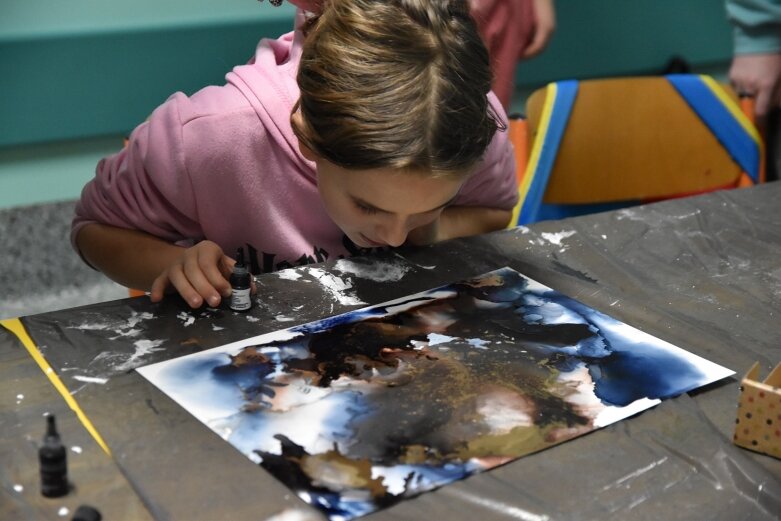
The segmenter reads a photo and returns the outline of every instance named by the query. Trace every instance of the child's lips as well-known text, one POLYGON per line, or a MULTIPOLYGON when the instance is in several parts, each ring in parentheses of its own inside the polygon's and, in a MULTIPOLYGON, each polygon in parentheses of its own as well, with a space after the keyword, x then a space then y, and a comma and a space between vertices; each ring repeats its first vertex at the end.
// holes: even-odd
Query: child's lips
POLYGON ((361 233, 360 235, 361 237, 369 246, 374 247, 382 247, 386 246, 386 244, 371 240, 368 237, 361 233))

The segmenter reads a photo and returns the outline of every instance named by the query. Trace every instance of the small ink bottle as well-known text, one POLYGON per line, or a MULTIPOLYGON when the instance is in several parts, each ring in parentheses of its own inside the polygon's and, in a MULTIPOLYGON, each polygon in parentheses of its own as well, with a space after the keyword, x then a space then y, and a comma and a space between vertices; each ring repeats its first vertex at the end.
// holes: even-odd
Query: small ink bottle
POLYGON ((242 247, 237 249, 236 261, 232 273, 229 279, 231 286, 230 308, 235 311, 246 311, 250 309, 252 305, 251 294, 251 276, 244 263, 244 251, 242 247))
POLYGON ((48 414, 46 418, 47 422, 47 429, 43 439, 43 444, 39 449, 39 457, 41 484, 41 492, 43 496, 52 498, 64 496, 70 491, 67 476, 67 454, 56 428, 54 415, 48 414))

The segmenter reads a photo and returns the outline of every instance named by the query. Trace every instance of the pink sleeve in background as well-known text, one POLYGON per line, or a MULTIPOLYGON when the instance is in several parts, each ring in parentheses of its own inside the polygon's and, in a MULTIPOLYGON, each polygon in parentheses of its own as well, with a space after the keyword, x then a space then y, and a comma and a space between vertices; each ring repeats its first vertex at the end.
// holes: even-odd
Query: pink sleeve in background
POLYGON ((509 107, 514 85, 516 65, 531 40, 535 25, 535 16, 532 0, 470 0, 471 11, 490 56, 494 75, 493 90, 505 108, 509 107))

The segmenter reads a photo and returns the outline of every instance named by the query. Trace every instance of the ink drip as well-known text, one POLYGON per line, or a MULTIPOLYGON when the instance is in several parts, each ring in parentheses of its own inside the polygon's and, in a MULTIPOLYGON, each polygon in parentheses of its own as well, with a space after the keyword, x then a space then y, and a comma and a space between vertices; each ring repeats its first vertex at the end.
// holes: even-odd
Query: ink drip
POLYGON ((231 289, 230 308, 235 311, 246 311, 250 309, 252 305, 251 294, 251 276, 244 263, 244 251, 241 246, 237 251, 236 258, 236 262, 229 280, 231 285, 231 289))
POLYGON ((52 498, 66 495, 70 491, 67 476, 67 454, 56 428, 54 415, 48 414, 46 418, 47 422, 47 429, 43 439, 43 444, 39 450, 39 455, 41 486, 41 492, 43 496, 52 498))

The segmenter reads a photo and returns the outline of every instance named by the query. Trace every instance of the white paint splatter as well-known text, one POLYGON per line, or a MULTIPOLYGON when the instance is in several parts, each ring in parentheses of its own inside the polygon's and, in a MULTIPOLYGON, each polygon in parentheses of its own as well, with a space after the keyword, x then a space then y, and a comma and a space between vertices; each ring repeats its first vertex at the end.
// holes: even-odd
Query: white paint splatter
POLYGON ((478 338, 468 338, 470 339, 466 339, 466 342, 476 348, 481 349, 487 349, 486 346, 491 342, 486 340, 478 338))
POLYGON ((453 337, 436 333, 428 333, 428 342, 429 346, 432 346, 440 344, 449 342, 456 339, 456 337, 453 337))
POLYGON ((183 327, 187 327, 193 324, 195 320, 195 317, 190 314, 186 312, 180 312, 176 317, 183 321, 183 327))
POLYGON ((561 241, 566 238, 570 237, 577 232, 573 230, 572 230, 555 233, 547 233, 545 232, 541 233, 541 237, 548 241, 552 244, 557 245, 561 245, 561 241))
POLYGON ((685 219, 696 216, 701 213, 700 208, 684 214, 676 215, 666 213, 648 212, 641 214, 637 211, 631 208, 627 208, 616 211, 616 216, 617 220, 622 220, 626 219, 641 222, 653 226, 665 223, 673 223, 679 220, 685 219))
POLYGON ((143 331, 135 327, 144 321, 155 318, 154 314, 147 312, 139 313, 132 310, 130 318, 103 322, 84 322, 75 326, 69 326, 69 329, 75 329, 87 331, 113 331, 119 334, 109 339, 111 340, 122 337, 134 337, 139 335, 143 331))
POLYGON ((260 319, 256 317, 249 315, 247 315, 246 318, 248 322, 250 322, 254 323, 259 321, 260 319))
POLYGON ((14 491, 18 493, 19 493, 23 492, 24 488, 24 486, 20 484, 15 484, 13 487, 14 491))
POLYGON ((74 375, 73 379, 83 382, 100 384, 102 385, 107 383, 108 379, 109 378, 84 376, 80 375, 74 375))
POLYGON ((503 517, 508 517, 520 521, 552 521, 549 516, 542 514, 536 514, 510 504, 488 498, 462 490, 452 491, 446 487, 441 489, 450 493, 456 492, 461 500, 465 500, 501 515, 503 517))
POLYGON ((141 329, 132 329, 124 331, 120 330, 118 335, 114 337, 111 337, 110 340, 113 340, 122 337, 133 337, 137 336, 141 333, 141 329))
POLYGON ((341 259, 335 264, 334 269, 343 273, 354 275, 361 278, 372 280, 378 282, 392 282, 401 280, 407 272, 411 270, 411 265, 405 264, 377 261, 373 261, 358 262, 346 259, 341 259))
POLYGON ((22 394, 16 394, 17 404, 21 402, 24 398, 24 395, 22 394))
POLYGON ((436 265, 422 265, 418 263, 415 263, 407 259, 403 256, 398 253, 399 252, 394 252, 394 255, 398 258, 402 260, 403 262, 412 264, 420 268, 428 270, 432 270, 436 268, 436 265))
POLYGON ((637 215, 635 211, 629 208, 625 208, 627 209, 622 209, 616 212, 616 216, 617 220, 628 219, 634 221, 643 221, 643 218, 637 215))
POLYGON ((215 325, 217 324, 212 324, 212 330, 215 331, 220 331, 226 328, 219 326, 215 325))
POLYGON ((601 489, 603 492, 624 484, 626 482, 634 479, 648 472, 658 466, 665 463, 669 458, 665 456, 660 459, 655 461, 644 467, 636 470, 620 478, 615 482, 605 486, 601 489))
POLYGON ((295 281, 302 278, 302 274, 294 269, 287 269, 281 270, 276 272, 277 276, 282 279, 295 281))
POLYGON ((353 294, 347 291, 353 287, 351 280, 345 280, 333 274, 327 272, 319 268, 309 268, 309 273, 320 282, 323 287, 331 296, 336 301, 343 305, 360 305, 366 303, 353 294))
POLYGON ((275 320, 282 322, 287 322, 294 321, 295 319, 291 317, 289 317, 282 315, 277 315, 273 318, 275 318, 275 320))
POLYGON ((70 511, 69 510, 67 507, 63 506, 58 510, 58 514, 60 517, 64 517, 68 515, 70 511))
POLYGON ((486 340, 478 338, 468 338, 454 337, 437 333, 429 333, 427 336, 427 340, 428 346, 433 346, 447 343, 455 340, 465 342, 476 348, 482 349, 486 349, 486 345, 490 344, 490 342, 486 340))
POLYGON ((71 449, 74 453, 79 454, 81 454, 83 451, 81 447, 79 446, 72 446, 71 449))
POLYGON ((139 340, 134 343, 135 349, 134 353, 124 362, 114 367, 115 371, 123 372, 136 367, 140 365, 143 357, 150 353, 162 350, 159 346, 163 343, 163 340, 139 340))
POLYGON ((106 330, 111 328, 110 324, 106 323, 83 323, 77 326, 73 326, 69 327, 70 329, 89 330, 106 330))

